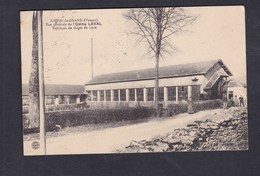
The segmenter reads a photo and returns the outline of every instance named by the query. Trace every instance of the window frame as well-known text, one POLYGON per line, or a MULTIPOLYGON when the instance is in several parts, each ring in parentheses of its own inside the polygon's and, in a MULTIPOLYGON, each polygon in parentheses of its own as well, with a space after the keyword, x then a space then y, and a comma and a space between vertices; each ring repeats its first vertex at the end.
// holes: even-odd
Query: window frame
POLYGON ((120 101, 126 101, 126 89, 120 89, 120 101))
POLYGON ((169 86, 168 88, 167 86, 168 98, 167 96, 168 100, 169 101, 176 101, 176 86, 169 86))
POLYGON ((147 88, 147 101, 154 101, 154 89, 156 88, 151 87, 153 88, 147 88))
POLYGON ((135 89, 129 89, 128 93, 129 91, 129 101, 135 101, 135 89))
POLYGON ((144 101, 144 92, 143 88, 137 88, 136 91, 137 96, 136 94, 137 98, 137 101, 140 101, 138 102, 143 101, 144 101))
POLYGON ((114 89, 113 92, 113 101, 119 101, 119 94, 118 89, 114 89), (115 97, 115 95, 116 95, 116 96, 115 97))

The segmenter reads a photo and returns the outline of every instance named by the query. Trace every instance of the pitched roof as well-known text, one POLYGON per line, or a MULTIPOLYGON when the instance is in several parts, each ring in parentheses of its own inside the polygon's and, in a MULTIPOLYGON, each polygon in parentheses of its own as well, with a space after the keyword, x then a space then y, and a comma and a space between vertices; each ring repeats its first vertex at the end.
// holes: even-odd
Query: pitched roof
POLYGON ((246 87, 246 84, 244 84, 239 81, 232 79, 228 81, 228 87, 246 87))
POLYGON ((220 70, 216 72, 215 72, 211 78, 209 80, 204 89, 211 89, 214 85, 219 79, 219 78, 224 77, 228 77, 228 76, 224 71, 220 70))
MULTIPOLYGON (((220 59, 218 60, 213 60, 194 63, 183 64, 160 67, 159 76, 159 78, 176 77, 192 75, 200 75, 204 74, 216 64, 219 63, 227 73, 227 74, 231 76, 232 75, 231 73, 220 59)), ((85 85, 90 85, 107 83, 124 82, 128 81, 145 80, 154 79, 155 77, 155 68, 150 68, 148 69, 138 70, 122 72, 117 73, 105 74, 94 77, 92 80, 88 81, 85 85)))
MULTIPOLYGON (((84 90, 84 86, 82 85, 64 85, 52 84, 48 84, 46 85, 45 86, 45 94, 48 95, 78 95, 83 94, 84 90)), ((22 84, 22 95, 29 95, 29 85, 27 84, 22 84)))

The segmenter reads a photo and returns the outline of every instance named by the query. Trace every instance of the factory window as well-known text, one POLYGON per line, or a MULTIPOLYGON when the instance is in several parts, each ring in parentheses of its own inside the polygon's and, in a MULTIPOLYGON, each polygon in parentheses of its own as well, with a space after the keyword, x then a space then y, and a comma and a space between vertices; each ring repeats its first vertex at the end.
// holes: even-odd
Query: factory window
POLYGON ((135 90, 137 90, 137 101, 144 101, 143 90, 144 89, 140 88, 135 90))
POLYGON ((129 101, 135 101, 135 89, 129 89, 129 101))
POLYGON ((176 101, 176 87, 174 86, 170 87, 167 87, 168 91, 168 101, 176 101))
POLYGON ((164 101, 164 88, 163 87, 159 87, 158 92, 159 101, 164 101))
POLYGON ((147 88, 147 101, 154 101, 154 88, 147 88))
POLYGON ((110 90, 106 90, 106 101, 111 101, 111 91, 110 90))
POLYGON ((179 101, 186 100, 187 102, 188 98, 188 86, 179 86, 178 89, 178 99, 179 101))
POLYGON ((86 91, 86 99, 87 101, 91 101, 91 91, 86 91))
POLYGON ((97 91, 93 91, 93 101, 97 101, 97 91))
POLYGON ((119 101, 119 97, 118 90, 113 90, 114 96, 113 102, 114 101, 119 101))
POLYGON ((125 89, 121 89, 120 92, 120 101, 126 101, 126 90, 125 89))
POLYGON ((104 91, 102 89, 100 92, 100 101, 104 101, 104 91))

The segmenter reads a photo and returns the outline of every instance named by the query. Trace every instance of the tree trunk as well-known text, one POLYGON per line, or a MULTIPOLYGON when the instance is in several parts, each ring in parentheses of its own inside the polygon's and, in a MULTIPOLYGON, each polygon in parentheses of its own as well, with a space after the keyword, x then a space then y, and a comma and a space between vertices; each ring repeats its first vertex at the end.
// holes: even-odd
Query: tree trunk
POLYGON ((155 103, 156 115, 158 118, 159 114, 159 95, 158 97, 159 93, 159 54, 156 54, 156 59, 155 74, 155 96, 154 94, 155 98, 155 103))
POLYGON ((162 33, 162 28, 161 24, 162 14, 161 8, 159 8, 157 9, 156 10, 157 17, 156 22, 157 29, 156 40, 156 47, 155 56, 156 61, 155 72, 156 72, 155 77, 155 102, 156 114, 158 118, 160 116, 159 107, 159 60, 161 47, 162 33))
POLYGON ((29 84, 29 120, 29 128, 34 128, 39 127, 39 90, 38 65, 38 25, 37 18, 38 14, 35 12, 33 12, 32 28, 33 38, 32 55, 31 70, 29 84))

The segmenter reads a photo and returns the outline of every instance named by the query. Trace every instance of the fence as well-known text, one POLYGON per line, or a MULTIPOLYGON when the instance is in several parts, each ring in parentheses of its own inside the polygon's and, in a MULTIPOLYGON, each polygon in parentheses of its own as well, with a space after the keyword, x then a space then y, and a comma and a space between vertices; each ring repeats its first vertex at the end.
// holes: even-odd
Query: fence
MULTIPOLYGON (((136 107, 155 107, 155 102, 151 101, 143 102, 134 101, 126 102, 102 102, 94 101, 92 102, 83 103, 77 104, 70 104, 50 105, 46 105, 45 108, 45 112, 51 112, 70 111, 83 111, 87 109, 120 109, 136 107)), ((185 101, 181 102, 181 101, 178 103, 173 101, 169 101, 167 102, 161 102, 163 103, 163 107, 165 108, 174 104, 188 106, 188 103, 185 101)), ((198 104, 211 105, 213 101, 214 102, 218 101, 220 100, 204 100, 206 101, 201 101, 193 102, 197 105, 198 104)), ((23 113, 25 114, 29 112, 28 107, 29 106, 23 106, 23 113)))
MULTIPOLYGON (((86 103, 81 103, 79 104, 68 104, 52 105, 45 105, 45 112, 51 112, 68 111, 79 111, 86 110, 88 107, 86 103)), ((29 106, 23 106, 23 111, 22 109, 23 114, 25 114, 29 112, 29 106)))

